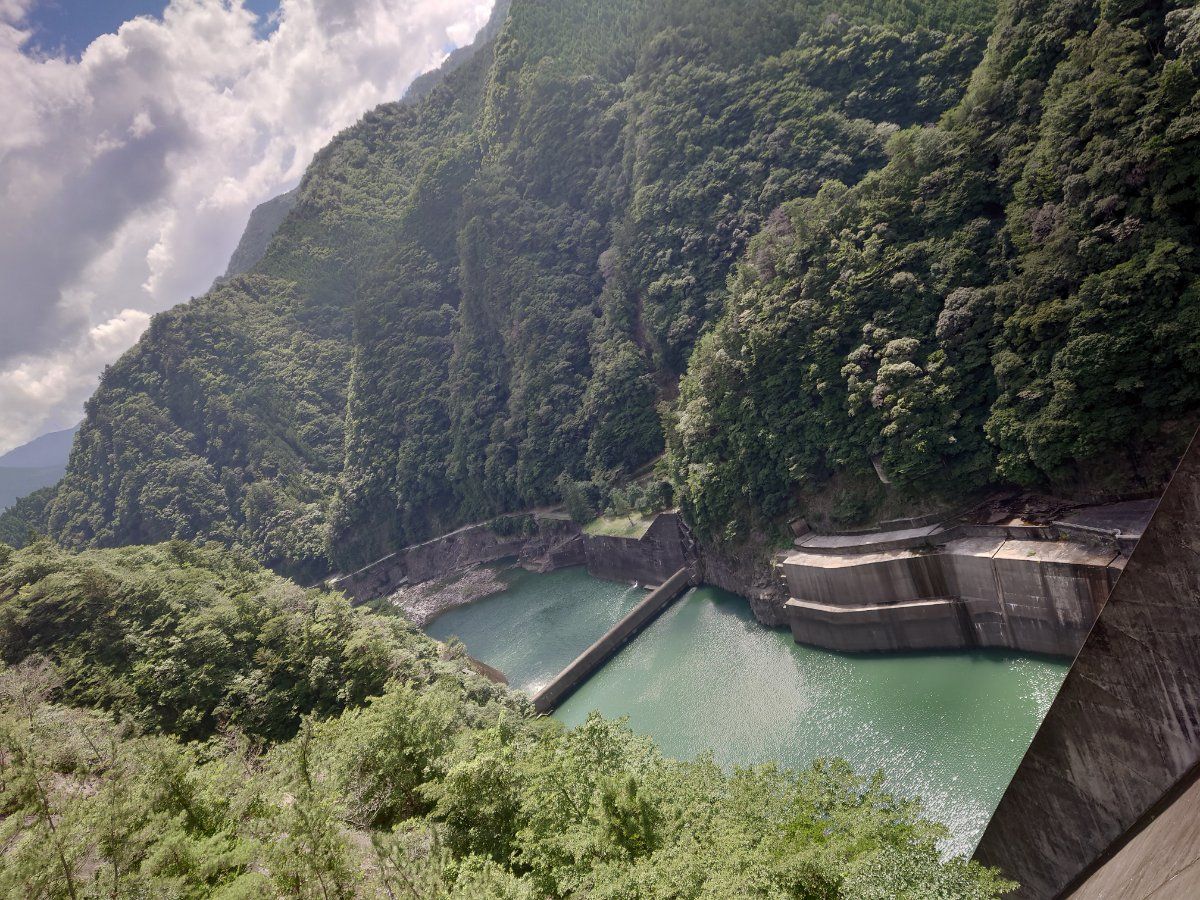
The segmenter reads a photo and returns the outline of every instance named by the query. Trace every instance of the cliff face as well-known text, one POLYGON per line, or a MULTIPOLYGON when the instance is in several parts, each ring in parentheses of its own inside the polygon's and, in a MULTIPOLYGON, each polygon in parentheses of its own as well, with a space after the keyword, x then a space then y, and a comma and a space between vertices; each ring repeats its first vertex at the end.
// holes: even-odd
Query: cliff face
POLYGON ((733 547, 713 541, 699 541, 698 548, 702 581, 748 599, 753 613, 760 623, 769 627, 788 627, 785 606, 789 595, 775 571, 774 557, 778 547, 760 532, 753 532, 744 541, 733 547))
POLYGON ((251 271, 265 255, 269 244, 298 199, 298 187, 261 204, 252 211, 245 230, 229 262, 224 278, 228 279, 251 271))

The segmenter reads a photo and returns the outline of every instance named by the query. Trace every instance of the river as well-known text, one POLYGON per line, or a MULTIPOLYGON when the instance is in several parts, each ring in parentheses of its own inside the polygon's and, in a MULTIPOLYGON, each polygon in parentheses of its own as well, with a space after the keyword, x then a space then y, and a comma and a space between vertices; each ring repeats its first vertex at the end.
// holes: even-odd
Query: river
MULTIPOLYGON (((923 798, 929 815, 947 824, 953 834, 946 849, 966 853, 974 846, 1067 671, 1062 661, 1005 652, 969 652, 848 656, 796 645, 787 632, 763 628, 754 620, 744 599, 704 586, 688 593, 569 698, 554 716, 573 726, 594 709, 612 717, 627 715, 634 730, 652 735, 667 754, 685 759, 707 751, 724 765, 746 765, 773 760, 796 769, 821 756, 842 756, 863 773, 883 768, 894 791, 923 798)), ((515 571, 506 574, 507 592, 449 611, 426 629, 439 640, 457 634, 472 655, 504 671, 514 687, 534 692, 644 596, 640 590, 591 578, 580 568, 541 575, 515 571)))

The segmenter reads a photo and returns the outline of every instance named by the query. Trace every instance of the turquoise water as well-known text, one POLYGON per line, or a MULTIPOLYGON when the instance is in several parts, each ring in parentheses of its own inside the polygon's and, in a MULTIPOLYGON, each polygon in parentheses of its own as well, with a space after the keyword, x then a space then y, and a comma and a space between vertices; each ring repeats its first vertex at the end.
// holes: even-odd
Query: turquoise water
MULTIPOLYGON (((707 586, 687 594, 570 697, 554 715, 568 724, 579 724, 592 709, 613 717, 627 714, 634 730, 652 735, 667 754, 685 759, 709 751, 723 765, 744 765, 775 760, 788 767, 802 767, 818 756, 843 756, 863 773, 883 768, 894 791, 922 797, 930 815, 951 827, 950 851, 966 852, 974 846, 1067 671, 1064 662, 999 652, 848 656, 795 645, 787 632, 764 629, 753 620, 745 600, 707 586)), ((508 593, 446 615, 429 630, 437 636, 458 633, 472 654, 509 673, 505 661, 519 673, 513 686, 539 686, 579 651, 593 639, 642 593, 594 580, 578 569, 546 576, 519 575, 508 593)))
POLYGON ((513 568, 502 575, 509 589, 469 605, 451 609, 426 626, 427 633, 441 641, 455 635, 461 639, 472 656, 504 672, 511 686, 534 694, 627 613, 645 596, 645 590, 591 578, 581 566, 540 575, 513 568))

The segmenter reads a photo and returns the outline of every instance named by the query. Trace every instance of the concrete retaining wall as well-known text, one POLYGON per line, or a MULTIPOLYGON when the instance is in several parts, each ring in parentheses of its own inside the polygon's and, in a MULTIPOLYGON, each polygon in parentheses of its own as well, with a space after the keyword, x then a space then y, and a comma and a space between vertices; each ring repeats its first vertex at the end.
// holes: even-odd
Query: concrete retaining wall
POLYGON ((1000 647, 1065 656, 1075 655, 1110 591, 1123 561, 1115 545, 1031 539, 1032 531, 1017 531, 1022 539, 1006 539, 1007 530, 987 527, 971 533, 960 529, 926 536, 904 535, 863 545, 839 544, 826 539, 787 557, 779 567, 791 599, 785 606, 785 615, 796 641, 839 651, 915 650, 1000 647), (948 535, 972 534, 946 540, 948 535), (920 539, 919 548, 907 542, 920 539))
POLYGON ((687 547, 690 536, 680 516, 673 512, 659 514, 641 538, 625 538, 583 534, 584 555, 588 572, 595 577, 613 581, 638 582, 645 585, 662 583, 679 570, 691 564, 687 547))
POLYGON ((967 645, 960 611, 962 607, 958 601, 946 599, 919 600, 887 606, 836 606, 806 602, 792 598, 787 602, 786 609, 793 626, 793 636, 800 642, 840 652, 892 652, 936 649, 967 645))
POLYGON ((673 574, 604 635, 567 666, 552 682, 535 695, 532 702, 538 713, 549 713, 629 641, 648 625, 685 590, 694 584, 694 575, 687 569, 680 569, 673 574))

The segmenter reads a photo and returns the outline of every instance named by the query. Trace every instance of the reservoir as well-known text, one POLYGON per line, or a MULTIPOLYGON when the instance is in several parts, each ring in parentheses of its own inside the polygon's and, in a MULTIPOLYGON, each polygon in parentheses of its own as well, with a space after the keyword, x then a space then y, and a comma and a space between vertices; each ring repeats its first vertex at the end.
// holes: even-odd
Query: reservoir
POLYGON ((472 656, 504 672, 512 687, 534 694, 633 608, 646 592, 637 588, 590 577, 582 567, 574 567, 540 575, 512 567, 499 576, 509 586, 506 591, 445 612, 426 626, 426 633, 441 641, 458 636, 472 656))
MULTIPOLYGON (((593 709, 609 717, 627 716, 634 730, 653 736, 667 755, 688 759, 710 751, 717 762, 729 766, 776 761, 789 768, 804 768, 816 757, 844 756, 862 775, 883 768, 894 792, 922 797, 928 814, 952 829, 947 849, 965 853, 974 846, 1067 672, 1066 662, 1011 653, 987 651, 893 655, 843 655, 797 645, 786 631, 766 629, 754 620, 744 599, 704 586, 686 594, 564 702, 554 717, 575 726, 593 709)), ((645 595, 641 590, 592 578, 579 568, 547 574, 507 573, 508 591, 438 617, 426 630, 441 640, 457 634, 473 655, 505 672, 513 686, 531 692, 543 685, 645 595)))

